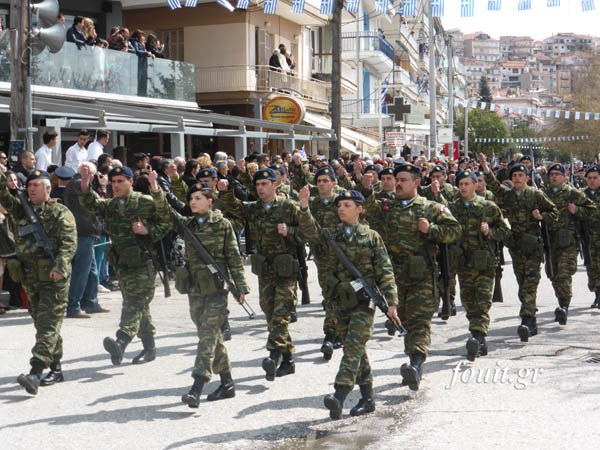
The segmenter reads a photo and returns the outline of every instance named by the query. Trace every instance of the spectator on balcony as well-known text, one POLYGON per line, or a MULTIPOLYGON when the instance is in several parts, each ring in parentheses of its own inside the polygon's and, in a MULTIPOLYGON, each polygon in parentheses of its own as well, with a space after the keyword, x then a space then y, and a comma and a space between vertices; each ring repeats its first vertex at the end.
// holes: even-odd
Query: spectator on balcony
MULTIPOLYGON (((120 28, 116 33, 112 34, 109 38, 109 49, 126 52, 130 51, 129 46, 129 30, 126 28, 120 28)), ((130 50, 133 52, 133 49, 130 50)))
POLYGON ((98 37, 95 28, 94 23, 92 19, 85 17, 87 18, 83 18, 81 31, 83 35, 85 40, 85 44, 88 46, 92 46, 96 45, 96 41, 98 37))
POLYGON ((138 57, 138 96, 145 98, 148 94, 147 90, 148 72, 147 60, 150 56, 153 60, 155 58, 154 54, 148 51, 145 46, 145 33, 137 28, 132 35, 129 41, 138 57))
POLYGON ((72 42, 76 44, 79 49, 86 46, 86 40, 84 34, 82 33, 82 29, 84 18, 80 16, 76 16, 73 23, 72 27, 67 30, 66 38, 67 42, 72 42))
POLYGON ((275 49, 272 56, 270 57, 269 62, 270 69, 274 71, 280 71, 281 69, 281 65, 279 59, 279 55, 280 53, 278 49, 275 49))
POLYGON ((146 37, 145 34, 142 30, 136 29, 129 40, 136 54, 137 55, 142 58, 146 58, 149 57, 154 58, 154 54, 150 52, 146 49, 145 42, 146 37))
POLYGON ((287 64, 290 70, 290 72, 294 70, 295 68, 295 64, 293 60, 293 58, 291 54, 287 49, 284 44, 280 44, 279 47, 279 53, 283 55, 284 55, 287 64))
POLYGON ((120 28, 118 25, 111 27, 110 35, 107 37, 107 41, 109 44, 109 49, 113 41, 117 36, 119 34, 120 28))
POLYGON ((151 52, 155 57, 160 58, 165 58, 164 49, 164 45, 158 40, 157 36, 153 34, 149 34, 146 43, 146 47, 147 51, 151 52))

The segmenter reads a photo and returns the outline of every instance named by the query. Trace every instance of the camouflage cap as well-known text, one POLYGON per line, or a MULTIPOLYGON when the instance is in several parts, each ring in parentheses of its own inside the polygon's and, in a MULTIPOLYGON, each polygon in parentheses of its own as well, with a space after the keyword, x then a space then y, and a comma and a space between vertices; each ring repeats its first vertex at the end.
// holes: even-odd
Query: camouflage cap
POLYGON ((407 163, 409 164, 401 164, 396 166, 394 170, 394 176, 399 173, 402 172, 408 172, 419 177, 421 177, 421 169, 413 164, 407 163))
POLYGON ((264 168, 259 170, 254 174, 253 182, 255 185, 257 181, 262 180, 269 180, 274 182, 278 180, 275 173, 272 169, 268 168, 264 168))
POLYGON ((563 165, 559 163, 555 163, 548 168, 548 173, 550 173, 552 171, 558 171, 562 174, 564 175, 566 171, 564 165, 563 165))
POLYGON ((513 177, 512 176, 513 174, 519 172, 524 173, 527 175, 529 175, 529 169, 525 166, 524 165, 519 163, 520 164, 516 164, 510 169, 509 176, 513 177))
POLYGON ((329 166, 322 166, 316 171, 315 176, 315 181, 317 180, 319 176, 323 176, 324 175, 329 177, 332 178, 330 179, 335 181, 337 178, 335 171, 329 166))
POLYGON ((50 175, 45 171, 36 169, 31 172, 27 177, 27 182, 37 179, 50 179, 50 175))
POLYGON ((359 192, 355 190, 347 190, 336 197, 334 202, 335 202, 336 206, 340 201, 345 200, 351 200, 357 203, 358 204, 364 204, 365 200, 364 196, 359 192))
POLYGON ((198 180, 202 178, 217 178, 217 171, 211 168, 206 168, 201 170, 196 174, 196 179, 198 180))
POLYGON ((116 167, 110 170, 108 174, 108 176, 109 182, 115 176, 124 176, 124 177, 132 179, 133 178, 133 174, 132 170, 128 167, 124 166, 125 167, 116 167))

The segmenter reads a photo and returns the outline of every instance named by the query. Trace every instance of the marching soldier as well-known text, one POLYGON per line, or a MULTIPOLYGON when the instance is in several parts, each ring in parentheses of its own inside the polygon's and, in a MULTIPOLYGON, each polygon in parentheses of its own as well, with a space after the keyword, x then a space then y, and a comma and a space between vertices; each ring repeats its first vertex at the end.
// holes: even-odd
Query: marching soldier
POLYGON ((430 177, 432 181, 430 185, 425 187, 420 186, 418 191, 420 195, 431 201, 442 203, 440 196, 447 202, 453 202, 458 196, 458 189, 446 180, 448 179, 447 175, 446 168, 441 165, 437 165, 430 170, 430 177))
POLYGON ((469 170, 457 173, 457 179, 460 197, 450 204, 451 211, 462 227, 462 235, 457 244, 461 253, 458 259, 457 271, 460 284, 460 296, 462 304, 466 311, 469 327, 472 337, 467 340, 467 358, 473 362, 477 356, 485 356, 488 352, 486 337, 490 321, 489 311, 492 303, 492 293, 495 274, 499 258, 497 244, 502 241, 508 230, 500 210, 493 202, 488 201, 476 194, 477 174, 469 170))
POLYGON ((9 260, 9 270, 14 282, 22 282, 29 301, 29 312, 32 317, 36 331, 36 341, 32 350, 31 369, 28 375, 20 374, 17 381, 29 394, 37 395, 39 385, 48 386, 64 380, 61 364, 63 354, 62 339, 60 332, 68 301, 68 291, 71 272, 71 261, 77 248, 77 237, 75 220, 69 209, 50 197, 51 186, 49 173, 39 170, 34 170, 27 176, 27 195, 15 196, 9 192, 6 176, 0 173, 0 202, 16 220, 19 233, 15 233, 15 245, 16 259, 9 260), (36 222, 44 235, 41 242, 33 235, 36 222), (42 372, 49 366, 50 372, 42 379, 42 372), (21 201, 27 201, 26 205, 21 201))
POLYGON ((587 268, 589 290, 595 293, 595 299, 591 306, 593 308, 600 308, 600 167, 595 164, 587 168, 585 175, 587 186, 584 190, 585 195, 596 205, 596 209, 593 213, 586 216, 587 231, 589 235, 590 264, 587 268))
MULTIPOLYGON (((366 344, 372 335, 374 322, 374 310, 367 300, 356 293, 351 286, 352 276, 341 262, 331 252, 328 245, 323 244, 327 246, 324 258, 329 260, 326 288, 331 292, 331 300, 339 334, 344 345, 344 352, 335 381, 335 394, 324 397, 324 404, 330 411, 330 417, 335 420, 342 417, 343 403, 355 384, 359 385, 361 393, 361 401, 349 412, 353 416, 359 416, 375 411, 373 395, 373 377, 366 351, 366 344)), ((341 224, 324 229, 338 245, 342 251, 357 268, 369 284, 379 287, 389 306, 388 312, 393 321, 400 325, 396 310, 397 294, 393 268, 382 239, 377 232, 369 229, 368 225, 359 222, 363 212, 364 196, 357 191, 349 190, 336 197, 335 202, 341 224)), ((300 228, 310 242, 322 243, 321 229, 309 211, 309 191, 307 186, 300 191, 301 208, 300 219, 300 228)))
POLYGON ((251 258, 252 272, 258 276, 260 305, 267 319, 269 335, 267 342, 268 357, 263 360, 262 365, 267 380, 273 381, 275 376, 280 377, 295 373, 295 363, 293 359, 294 346, 288 328, 296 298, 296 284, 299 265, 295 246, 302 243, 296 236, 299 209, 295 202, 276 194, 276 175, 272 169, 262 168, 255 173, 253 181, 259 199, 253 202, 243 203, 235 198, 228 186, 227 180, 219 180, 218 185, 221 200, 226 212, 241 220, 246 220, 254 237, 257 251, 251 258), (281 357, 283 362, 276 367, 281 357))
MULTIPOLYGON (((231 366, 223 340, 221 328, 228 315, 227 302, 228 291, 224 287, 223 282, 216 278, 199 255, 190 241, 186 237, 186 266, 182 269, 189 278, 188 289, 182 288, 188 294, 191 318, 196 326, 199 338, 195 363, 192 372, 194 382, 189 392, 182 396, 182 402, 193 408, 199 407, 199 399, 204 385, 210 381, 213 372, 220 375, 221 383, 216 391, 208 395, 207 400, 212 401, 235 397, 235 390, 231 372, 231 366)), ((155 206, 158 214, 162 220, 177 229, 180 224, 189 228, 222 268, 230 274, 241 294, 239 301, 243 303, 245 294, 249 292, 233 226, 223 215, 212 213, 211 208, 216 194, 208 183, 196 183, 188 189, 187 200, 194 217, 184 217, 169 207, 165 194, 158 185, 155 172, 151 172, 149 177, 155 206)))
POLYGON ((497 204, 505 213, 511 228, 505 240, 505 244, 509 249, 513 264, 513 268, 519 287, 519 299, 521 303, 520 315, 522 323, 518 328, 518 334, 522 342, 527 342, 529 337, 537 335, 536 302, 537 288, 541 277, 540 270, 540 265, 542 261, 540 221, 544 220, 549 224, 556 222, 558 214, 556 207, 543 192, 527 185, 530 179, 530 171, 522 164, 515 164, 510 170, 510 176, 513 186, 510 190, 504 189, 489 168, 484 153, 479 153, 479 160, 485 174, 487 185, 497 198, 497 204))
POLYGON ((394 169, 396 184, 395 199, 385 202, 377 201, 373 193, 366 200, 367 220, 373 216, 383 227, 383 237, 393 265, 398 292, 398 315, 408 332, 404 339, 406 353, 410 358, 410 363, 402 364, 401 371, 404 385, 408 385, 411 390, 418 390, 422 372, 422 365, 429 351, 431 322, 438 305, 437 282, 438 274, 436 261, 437 243, 452 243, 460 237, 461 228, 458 222, 444 205, 430 201, 417 194, 421 176, 420 168, 412 164, 402 164, 394 169))
POLYGON ((114 197, 108 200, 95 198, 90 187, 90 169, 82 166, 81 175, 81 191, 80 204, 105 222, 112 244, 104 249, 116 273, 123 298, 123 302, 119 327, 115 340, 107 336, 103 342, 105 350, 110 354, 112 363, 116 365, 121 364, 126 348, 136 334, 142 340, 143 350, 131 361, 135 364, 152 361, 157 357, 154 336, 156 332, 150 312, 150 303, 154 297, 156 272, 158 258, 154 244, 164 237, 169 229, 168 225, 162 222, 158 216, 151 197, 132 190, 133 174, 129 167, 115 167, 108 174, 114 197))
POLYGON ((572 278, 577 270, 577 261, 579 249, 576 222, 594 214, 596 208, 593 201, 586 197, 583 192, 567 183, 565 166, 558 163, 550 166, 548 170, 548 184, 544 186, 544 191, 550 200, 555 204, 558 211, 558 220, 549 227, 553 259, 552 260, 554 276, 551 281, 558 301, 558 306, 555 311, 555 320, 561 325, 566 325, 569 307, 572 295, 572 278))

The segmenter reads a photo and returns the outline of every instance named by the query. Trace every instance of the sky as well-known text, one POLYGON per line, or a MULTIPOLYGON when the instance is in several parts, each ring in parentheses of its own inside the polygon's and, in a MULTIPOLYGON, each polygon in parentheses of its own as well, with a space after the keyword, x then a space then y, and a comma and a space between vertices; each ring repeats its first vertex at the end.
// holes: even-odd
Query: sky
POLYGON ((561 32, 572 32, 578 34, 587 34, 600 37, 600 0, 593 0, 595 7, 594 11, 582 12, 581 7, 581 0, 560 0, 560 7, 547 8, 547 0, 531 0, 532 6, 531 11, 518 11, 518 0, 501 0, 501 11, 495 12, 487 10, 487 0, 475 0, 475 8, 473 17, 465 18, 460 18, 460 0, 445 0, 444 15, 441 19, 443 25, 446 30, 457 28, 466 34, 482 30, 496 39, 503 35, 529 36, 540 40, 561 32))

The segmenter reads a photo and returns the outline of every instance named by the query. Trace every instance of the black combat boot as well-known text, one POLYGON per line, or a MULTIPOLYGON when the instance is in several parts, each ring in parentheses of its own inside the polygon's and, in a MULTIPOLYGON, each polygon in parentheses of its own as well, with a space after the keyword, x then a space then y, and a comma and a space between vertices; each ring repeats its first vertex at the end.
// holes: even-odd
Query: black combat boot
POLYGON ((322 345, 320 350, 323 354, 324 359, 328 361, 331 360, 334 350, 334 345, 335 337, 334 333, 326 332, 322 345))
POLYGON ((281 363, 276 372, 276 377, 282 377, 291 374, 295 374, 295 363, 293 359, 293 355, 290 353, 283 353, 283 359, 281 363))
POLYGON ((194 382, 189 392, 181 397, 182 402, 186 404, 191 408, 199 408, 199 403, 200 397, 204 384, 209 381, 206 377, 194 376, 194 382))
POLYGON ((334 420, 339 420, 342 416, 343 404, 347 396, 352 390, 352 386, 338 385, 334 385, 335 389, 335 393, 333 395, 329 394, 324 397, 324 406, 330 410, 330 418, 334 420))
POLYGON ((42 378, 40 382, 40 386, 48 386, 53 385, 56 383, 63 382, 64 378, 60 361, 56 361, 50 364, 50 371, 47 375, 42 378))
POLYGON ((518 334, 522 342, 528 342, 528 338, 537 335, 537 322, 536 317, 522 317, 522 324, 518 328, 518 334))
POLYGON ((226 317, 221 327, 221 331, 223 336, 223 341, 229 341, 232 339, 232 335, 230 325, 227 317, 226 317))
POLYGON ((404 363, 401 367, 402 385, 407 385, 412 391, 417 391, 419 387, 422 374, 422 365, 425 360, 425 355, 419 352, 416 352, 410 355, 410 363, 404 363))
POLYGON ((155 360, 156 356, 156 350, 154 336, 152 335, 146 335, 141 338, 143 346, 143 350, 137 355, 133 358, 132 363, 135 364, 141 364, 145 362, 149 362, 155 360))
POLYGON ((29 394, 33 395, 37 395, 39 384, 40 386, 41 376, 44 370, 44 366, 41 362, 35 361, 32 363, 32 367, 28 375, 20 374, 17 379, 17 381, 29 394))
POLYGON ((351 409, 350 414, 352 416, 359 416, 367 414, 375 411, 375 404, 373 396, 372 382, 368 384, 360 385, 361 398, 356 406, 351 409))
POLYGON ((488 349, 487 342, 483 333, 480 333, 479 339, 480 345, 480 351, 479 349, 480 355, 478 356, 486 356, 488 353, 488 349))
POLYGON ((466 343, 467 355, 467 359, 470 361, 475 361, 476 357, 480 355, 480 342, 479 335, 482 334, 478 331, 471 331, 472 337, 469 338, 466 343))
POLYGON ((235 389, 233 380, 231 376, 231 372, 224 372, 220 374, 221 383, 217 389, 212 393, 207 396, 207 401, 214 401, 231 398, 235 397, 235 389))
POLYGON ((334 339, 334 349, 338 349, 343 348, 343 343, 340 337, 336 335, 334 339))
POLYGON ((568 313, 568 309, 570 302, 570 300, 564 299, 558 299, 559 305, 560 306, 555 309, 555 321, 559 323, 561 325, 566 325, 567 321, 568 313))
POLYGON ((122 331, 118 330, 116 334, 117 339, 115 340, 109 337, 106 337, 103 342, 104 347, 107 352, 111 355, 111 360, 113 365, 120 365, 122 361, 125 349, 131 340, 131 338, 122 331))
POLYGON ((595 297, 594 301, 591 306, 591 308, 600 308, 600 289, 597 289, 595 292, 595 297))
POLYGON ((280 351, 274 350, 276 351, 270 351, 270 355, 262 361, 262 367, 265 372, 265 376, 266 380, 270 381, 274 381, 278 362, 281 355, 280 351))

